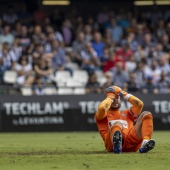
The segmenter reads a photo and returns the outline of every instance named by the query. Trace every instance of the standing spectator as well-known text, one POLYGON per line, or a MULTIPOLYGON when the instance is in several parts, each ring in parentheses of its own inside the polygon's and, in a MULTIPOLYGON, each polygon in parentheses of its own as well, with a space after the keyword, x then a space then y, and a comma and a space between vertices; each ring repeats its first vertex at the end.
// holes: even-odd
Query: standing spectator
POLYGON ((165 23, 163 19, 160 19, 158 23, 158 26, 156 31, 156 35, 158 38, 160 40, 162 36, 166 33, 165 30, 165 23))
POLYGON ((10 26, 9 25, 5 25, 3 29, 3 31, 0 35, 0 43, 7 43, 11 46, 12 45, 14 41, 14 37, 10 31, 10 26))
POLYGON ((102 55, 103 57, 104 42, 103 44, 101 33, 97 32, 95 32, 94 35, 94 40, 92 40, 92 45, 94 49, 97 53, 98 56, 101 60, 102 55))

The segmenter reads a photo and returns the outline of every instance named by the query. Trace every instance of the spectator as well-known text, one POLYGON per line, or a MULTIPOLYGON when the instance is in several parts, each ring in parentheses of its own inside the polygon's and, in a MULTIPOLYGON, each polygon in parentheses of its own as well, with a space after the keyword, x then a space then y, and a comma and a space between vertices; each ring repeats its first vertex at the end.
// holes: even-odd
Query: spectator
POLYGON ((111 18, 110 23, 110 27, 109 27, 111 31, 112 37, 112 38, 116 45, 117 44, 118 45, 120 43, 121 39, 123 36, 123 31, 121 27, 117 25, 116 20, 115 18, 111 18))
POLYGON ((50 76, 51 76, 53 72, 51 67, 47 65, 49 64, 43 59, 40 59, 38 63, 34 65, 34 70, 37 76, 41 76, 42 82, 45 84, 49 83, 51 80, 50 81, 50 76))
POLYGON ((98 56, 101 60, 101 58, 103 55, 104 43, 103 43, 101 34, 99 32, 95 32, 94 35, 94 39, 92 41, 92 45, 94 49, 97 53, 98 56))
POLYGON ((11 47, 14 41, 14 37, 10 31, 10 26, 9 25, 5 25, 3 29, 3 31, 0 35, 0 43, 8 43, 11 47))
POLYGON ((42 82, 41 76, 36 76, 33 84, 32 89, 34 95, 44 95, 45 93, 43 81, 42 82))
POLYGON ((73 35, 72 31, 72 27, 71 23, 69 19, 65 19, 62 26, 62 32, 64 40, 66 46, 70 46, 72 41, 73 35))
POLYGON ((97 55, 97 53, 93 48, 90 42, 87 42, 85 46, 85 49, 80 52, 80 55, 82 59, 82 63, 81 67, 82 69, 87 71, 89 72, 97 70, 101 69, 100 68, 100 61, 97 55))
POLYGON ((123 90, 126 86, 127 88, 127 82, 128 84, 129 78, 127 73, 123 68, 123 63, 121 62, 117 62, 115 67, 112 71, 113 73, 113 77, 112 81, 114 85, 121 87, 123 90))
POLYGON ((164 55, 160 57, 158 61, 159 63, 159 70, 160 68, 161 72, 164 72, 166 74, 170 73, 170 65, 168 62, 169 57, 168 59, 169 55, 168 54, 164 54, 164 55))
POLYGON ((157 84, 157 87, 159 91, 159 93, 165 94, 170 93, 170 81, 169 81, 167 76, 165 72, 162 72, 160 76, 160 78, 157 84))
POLYGON ((87 81, 86 88, 86 93, 88 94, 95 93, 93 94, 100 93, 101 93, 101 90, 99 82, 97 81, 97 77, 95 73, 90 73, 88 83, 87 81))
POLYGON ((130 74, 129 75, 129 81, 128 82, 127 91, 132 93, 135 92, 139 92, 140 91, 140 87, 136 82, 136 74, 132 73, 130 74))
POLYGON ((88 41, 86 42, 91 41, 92 41, 93 38, 92 29, 90 25, 85 25, 84 29, 85 37, 85 41, 88 41))
POLYGON ((14 8, 10 5, 9 7, 8 5, 8 9, 7 12, 3 14, 2 18, 4 23, 7 24, 11 24, 9 25, 15 24, 15 23, 18 19, 18 17, 16 13, 14 12, 14 8))
POLYGON ((117 54, 116 56, 115 50, 110 50, 109 53, 109 57, 107 61, 105 62, 103 70, 105 72, 109 71, 114 68, 117 63, 118 62, 122 62, 123 64, 123 69, 124 67, 124 62, 117 54))
POLYGON ((146 84, 145 82, 144 85, 142 87, 142 92, 146 94, 147 93, 154 93, 154 94, 158 93, 158 89, 156 87, 153 83, 153 79, 152 76, 147 76, 146 80, 146 84))
POLYGON ((151 67, 149 67, 147 73, 146 71, 146 76, 151 76, 152 78, 153 83, 156 84, 160 78, 161 72, 161 70, 159 69, 157 60, 155 60, 151 63, 151 67))
POLYGON ((31 76, 33 72, 32 71, 32 66, 28 61, 28 57, 26 55, 22 55, 22 56, 19 60, 19 62, 15 65, 13 69, 17 71, 18 76, 17 77, 17 84, 22 85, 31 85, 32 81, 32 78, 29 76, 31 76))
POLYGON ((161 39, 161 42, 163 46, 163 52, 170 52, 170 42, 169 38, 167 34, 164 34, 161 39))

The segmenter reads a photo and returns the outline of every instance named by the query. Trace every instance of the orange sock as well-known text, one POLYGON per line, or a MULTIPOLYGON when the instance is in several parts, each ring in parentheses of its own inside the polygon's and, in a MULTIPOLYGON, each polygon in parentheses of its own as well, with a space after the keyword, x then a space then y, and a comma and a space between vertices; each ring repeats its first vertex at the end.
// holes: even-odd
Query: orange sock
POLYGON ((153 118, 151 114, 149 114, 145 116, 142 118, 142 135, 143 141, 145 139, 146 140, 150 140, 152 136, 153 130, 153 118))
POLYGON ((116 125, 112 127, 110 132, 110 136, 111 142, 113 139, 113 135, 117 130, 121 132, 122 130, 120 126, 116 125))

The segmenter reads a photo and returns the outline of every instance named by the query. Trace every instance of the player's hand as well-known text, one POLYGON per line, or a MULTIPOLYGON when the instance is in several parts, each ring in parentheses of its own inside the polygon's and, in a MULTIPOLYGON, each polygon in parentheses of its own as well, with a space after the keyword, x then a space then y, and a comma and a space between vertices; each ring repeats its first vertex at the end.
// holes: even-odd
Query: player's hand
POLYGON ((125 91, 121 90, 119 94, 121 98, 122 96, 124 98, 128 93, 125 91))
POLYGON ((112 86, 108 87, 105 91, 106 95, 108 93, 112 93, 116 95, 117 96, 119 96, 121 91, 123 90, 119 87, 117 86, 112 86))
POLYGON ((108 98, 112 99, 116 98, 116 95, 114 93, 110 92, 109 92, 107 93, 106 94, 106 98, 108 98))

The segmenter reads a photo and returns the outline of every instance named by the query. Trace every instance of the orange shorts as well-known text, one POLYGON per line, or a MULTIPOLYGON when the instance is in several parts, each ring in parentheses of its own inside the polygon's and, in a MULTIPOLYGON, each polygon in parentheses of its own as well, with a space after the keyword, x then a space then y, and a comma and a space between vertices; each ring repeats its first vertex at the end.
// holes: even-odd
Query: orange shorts
MULTIPOLYGON (((123 131, 122 152, 134 152, 138 151, 141 145, 142 141, 142 139, 138 139, 138 138, 135 131, 135 127, 133 126, 130 130, 125 133, 123 131)), ((104 140, 105 146, 108 152, 112 152, 113 150, 113 146, 110 136, 110 131, 106 134, 105 135, 104 140)))

